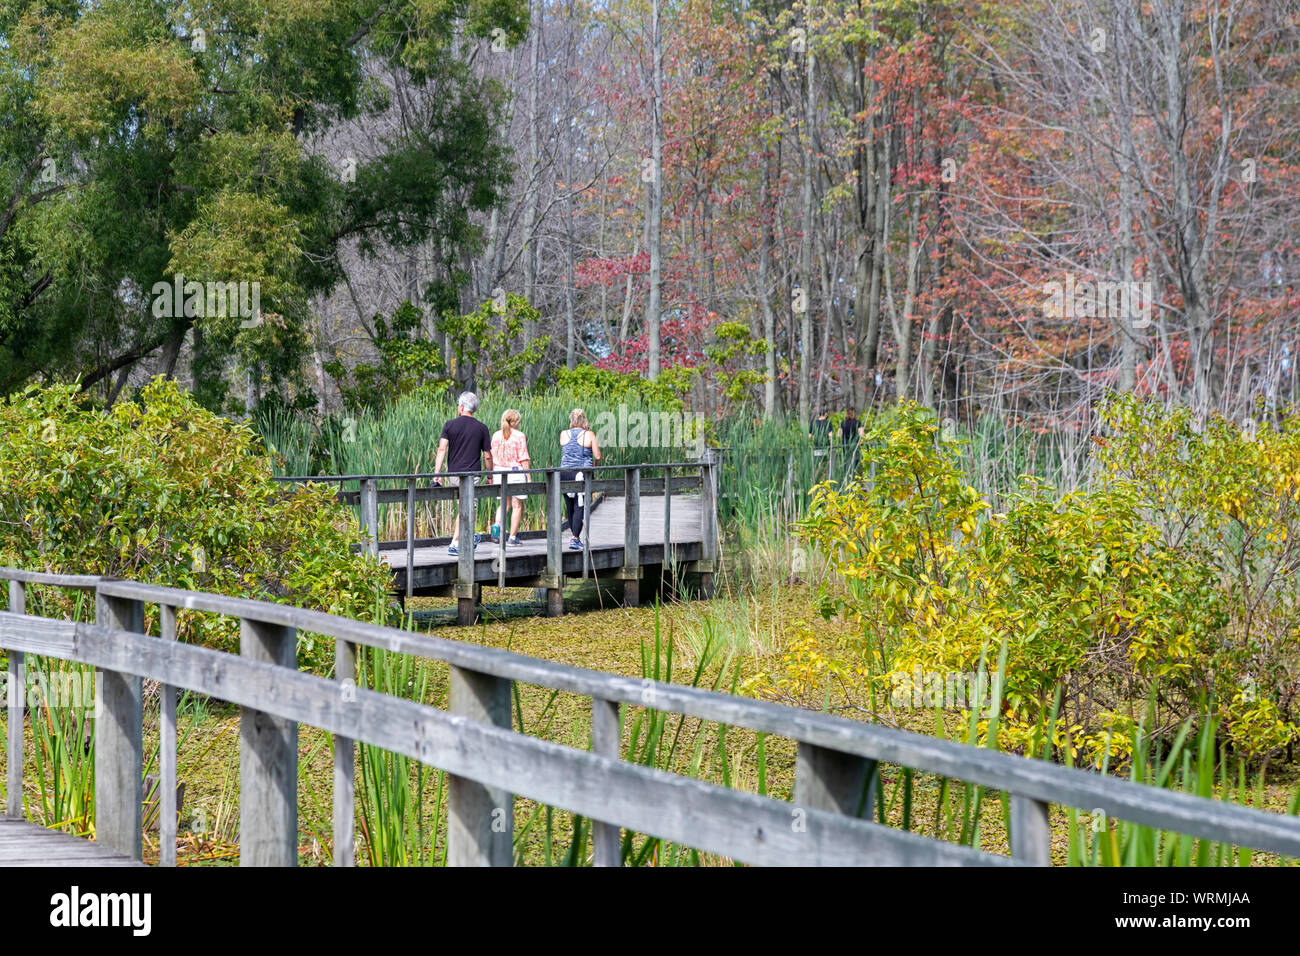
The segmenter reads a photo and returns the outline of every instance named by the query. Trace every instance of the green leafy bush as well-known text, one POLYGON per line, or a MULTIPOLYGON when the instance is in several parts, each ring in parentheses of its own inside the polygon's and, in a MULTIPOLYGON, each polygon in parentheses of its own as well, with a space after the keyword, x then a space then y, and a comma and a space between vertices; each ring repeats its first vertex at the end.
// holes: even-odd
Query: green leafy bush
MULTIPOLYGON (((291 489, 274 482, 259 440, 246 426, 210 414, 169 380, 159 379, 146 387, 137 402, 120 402, 107 413, 82 407, 75 386, 31 387, 0 408, 0 563, 53 572, 113 575, 145 582, 281 602, 370 620, 384 606, 389 574, 376 560, 351 552, 358 535, 351 512, 332 501, 332 489, 321 486, 291 489)), ((237 648, 236 622, 182 617, 181 637, 229 651, 237 648)), ((328 668, 329 648, 309 641, 300 650, 300 659, 308 666, 328 668)))
POLYGON ((664 375, 659 381, 651 381, 640 374, 581 365, 571 369, 562 369, 557 373, 556 385, 561 390, 582 397, 588 405, 600 401, 612 404, 625 401, 671 411, 681 411, 685 405, 683 396, 690 383, 679 376, 664 375))

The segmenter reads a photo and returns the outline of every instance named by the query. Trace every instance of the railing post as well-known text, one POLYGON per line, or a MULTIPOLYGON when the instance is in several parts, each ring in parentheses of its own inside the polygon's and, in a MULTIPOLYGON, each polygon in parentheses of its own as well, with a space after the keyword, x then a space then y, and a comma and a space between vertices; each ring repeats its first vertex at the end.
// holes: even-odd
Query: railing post
POLYGON ((623 562, 618 575, 623 580, 624 598, 625 606, 634 607, 639 605, 639 585, 642 574, 640 562, 640 468, 634 466, 625 471, 624 478, 625 514, 624 518, 625 536, 623 562))
POLYGON ((674 574, 674 558, 671 541, 671 501, 672 493, 671 489, 672 473, 671 467, 664 467, 664 493, 663 516, 663 558, 660 568, 660 579, 659 584, 662 593, 665 574, 674 574))
MULTIPOLYGON (((335 866, 353 866, 355 861, 355 743, 351 738, 336 736, 334 742, 333 825, 333 857, 335 866)), ((335 640, 335 668, 342 702, 345 706, 356 703, 356 644, 340 639, 335 640)))
MULTIPOLYGON (((297 866, 297 800, 298 729, 296 722, 242 706, 240 719, 240 866, 297 866)), ((241 619, 240 653, 245 658, 295 669, 297 665, 295 628, 241 619)))
POLYGON ((698 566, 700 570, 700 588, 702 597, 709 598, 713 596, 716 567, 718 556, 718 529, 717 490, 718 454, 712 449, 707 449, 701 459, 701 560, 698 566))
POLYGON ((872 819, 878 784, 877 764, 874 760, 801 742, 797 746, 794 803, 798 808, 824 810, 867 819, 872 819))
POLYGON ((360 522, 363 533, 366 552, 372 556, 377 557, 379 552, 378 505, 378 497, 377 480, 373 478, 361 478, 360 483, 360 522))
POLYGON ((506 550, 508 537, 509 513, 509 506, 507 492, 508 481, 506 477, 508 473, 502 472, 500 480, 500 492, 499 499, 500 517, 497 567, 498 571, 498 588, 504 591, 506 563, 506 550))
POLYGON ((590 536, 593 514, 592 475, 590 469, 583 472, 583 489, 584 515, 583 530, 581 535, 583 560, 583 577, 594 576, 590 553, 590 536))
MULTIPOLYGON (((160 744, 160 787, 159 806, 160 866, 176 867, 178 814, 177 797, 177 687, 163 684, 160 689, 161 715, 160 744)), ((177 635, 177 612, 174 606, 160 605, 160 635, 162 640, 175 642, 177 635)))
MULTIPOLYGON (((26 693, 25 658, 23 653, 10 649, 8 653, 8 716, 7 784, 6 816, 20 819, 23 815, 23 793, 22 786, 24 755, 24 709, 26 693)), ((9 611, 15 614, 25 613, 25 587, 23 582, 12 580, 8 583, 9 611)))
POLYGON ((563 544, 561 535, 562 515, 562 500, 559 470, 551 470, 546 472, 547 486, 547 516, 546 520, 547 544, 546 590, 547 596, 547 616, 554 617, 563 616, 563 544))
MULTIPOLYGON (((95 728, 95 811, 96 841, 134 859, 142 859, 142 796, 143 750, 142 730, 143 710, 142 679, 136 676, 100 669, 95 728)), ((101 626, 138 633, 144 633, 143 603, 138 600, 97 595, 96 620, 101 626)))
POLYGON ((1049 805, 1042 801, 1012 793, 1011 798, 1011 850, 1013 858, 1036 866, 1051 866, 1051 835, 1049 819, 1049 805))
MULTIPOLYGON (((513 862, 513 795, 497 788, 486 787, 470 779, 448 774, 448 824, 447 865, 452 866, 510 866, 513 862)), ((449 676, 449 709, 451 713, 479 722, 509 729, 511 725, 511 684, 509 680, 453 666, 449 676)))
POLYGON ((408 479, 407 490, 406 562, 406 578, 405 597, 410 598, 413 593, 415 508, 415 479, 408 479))
MULTIPOLYGON (((592 749, 594 753, 616 760, 620 757, 621 740, 618 703, 598 698, 592 698, 592 749)), ((598 821, 593 821, 593 865, 598 866, 622 866, 621 827, 598 821)))
POLYGON ((464 626, 473 625, 476 616, 474 577, 474 511, 475 507, 474 478, 470 476, 462 476, 459 480, 459 500, 458 533, 459 550, 456 595, 458 599, 458 624, 464 626))

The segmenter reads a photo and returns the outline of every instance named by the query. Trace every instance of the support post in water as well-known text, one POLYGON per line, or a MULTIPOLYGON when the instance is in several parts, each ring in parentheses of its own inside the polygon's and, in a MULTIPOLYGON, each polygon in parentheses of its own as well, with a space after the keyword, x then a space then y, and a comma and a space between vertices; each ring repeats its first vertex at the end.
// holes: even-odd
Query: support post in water
POLYGON ((706 449, 701 459, 701 559, 699 563, 701 598, 712 598, 714 591, 714 579, 718 557, 718 515, 717 511, 718 469, 718 453, 712 449, 706 449))
POLYGON ((547 470, 546 475, 547 488, 546 517, 547 547, 546 572, 547 617, 563 616, 563 556, 561 530, 563 520, 560 475, 559 470, 547 470))
POLYGON ((623 582, 625 606, 636 607, 639 603, 639 587, 642 571, 640 564, 640 498, 641 494, 640 469, 633 467, 624 472, 625 523, 625 537, 623 563, 618 573, 623 582))
POLYGON ((360 516, 366 552, 372 556, 377 557, 379 553, 378 506, 378 491, 376 478, 363 478, 360 482, 360 516))
POLYGON ((474 545, 475 507, 474 478, 470 476, 461 476, 459 491, 458 540, 459 552, 456 591, 458 611, 458 624, 465 626, 472 625, 476 617, 476 598, 474 576, 474 545))

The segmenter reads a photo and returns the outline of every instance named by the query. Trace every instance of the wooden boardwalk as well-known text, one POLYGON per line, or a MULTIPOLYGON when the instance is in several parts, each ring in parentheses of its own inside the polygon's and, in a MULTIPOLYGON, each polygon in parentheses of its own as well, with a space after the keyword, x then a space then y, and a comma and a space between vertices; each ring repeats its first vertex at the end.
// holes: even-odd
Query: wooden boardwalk
POLYGON ((168 796, 178 789, 176 695, 183 689, 240 707, 239 828, 240 866, 295 866, 299 858, 300 726, 315 727, 333 737, 332 843, 335 866, 355 864, 357 746, 364 743, 448 774, 446 862, 450 865, 512 865, 515 859, 515 797, 591 819, 591 863, 602 867, 634 862, 636 844, 624 834, 646 834, 728 860, 758 865, 1052 865, 1051 815, 1060 806, 1224 845, 1212 852, 1243 846, 1300 860, 1300 820, 1281 814, 855 720, 695 687, 582 669, 460 640, 450 640, 280 604, 105 578, 0 568, 9 590, 8 608, 0 612, 0 649, 7 651, 10 686, 24 686, 27 654, 73 661, 98 669, 103 687, 95 695, 95 844, 23 823, 24 701, 8 696, 7 816, 0 824, 0 865, 120 863, 143 857, 145 744, 144 680, 159 684, 160 866, 177 864, 177 816, 168 796), (626 751, 620 728, 649 711, 785 738, 796 746, 793 802, 642 765, 626 751), (1009 798, 1009 856, 875 823, 872 810, 885 795, 882 764, 1004 792, 1009 798), (358 653, 363 646, 445 663, 449 672, 446 710, 369 688, 359 678, 358 653), (516 730, 513 702, 518 683, 587 699, 591 737, 567 746, 516 730), (239 620, 239 654, 175 640, 179 610, 239 620), (27 587, 91 591, 95 623, 28 615, 27 587), (333 679, 297 669, 298 636, 304 632, 334 640, 333 679), (156 609, 159 634, 146 632, 146 605, 156 609))
MULTIPOLYGON (((594 509, 588 529, 591 571, 603 576, 624 566, 626 534, 624 498, 607 497, 594 509)), ((685 564, 702 558, 702 504, 698 495, 671 498, 670 561, 685 564)), ((410 592, 417 595, 446 593, 456 585, 459 557, 448 554, 446 542, 415 548, 410 592)), ((521 533, 521 546, 504 546, 505 560, 504 578, 507 586, 541 586, 540 577, 547 569, 547 540, 545 530, 521 533)), ((664 497, 641 498, 639 530, 640 568, 665 564, 664 531, 664 497)), ((496 584, 501 578, 500 559, 503 547, 484 538, 474 553, 474 581, 479 584, 496 584)), ((380 549, 380 557, 393 568, 395 589, 403 593, 407 591, 407 552, 399 541, 380 549)), ((570 537, 566 532, 562 560, 565 577, 583 576, 585 553, 568 548, 570 537)))
POLYGON ((96 843, 42 827, 19 819, 0 817, 0 867, 38 866, 42 867, 141 866, 140 862, 96 843))

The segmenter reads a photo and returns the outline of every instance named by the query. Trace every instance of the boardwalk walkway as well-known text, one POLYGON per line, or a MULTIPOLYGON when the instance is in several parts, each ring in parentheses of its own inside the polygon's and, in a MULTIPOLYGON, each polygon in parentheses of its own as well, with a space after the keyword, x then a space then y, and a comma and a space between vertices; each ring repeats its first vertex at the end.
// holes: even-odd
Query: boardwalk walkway
MULTIPOLYGON (((590 569, 601 575, 623 566, 626 536, 624 499, 607 498, 594 510, 589 527, 590 569)), ((684 563, 701 558, 702 531, 701 524, 702 510, 699 496, 673 497, 670 507, 672 552, 669 560, 684 563)), ((448 554, 446 543, 414 548, 412 594, 436 593, 456 585, 459 558, 448 554)), ((505 583, 509 586, 527 586, 546 571, 547 533, 540 531, 524 535, 520 546, 505 546, 505 583)), ((640 567, 664 564, 664 497, 645 497, 640 503, 640 567)), ((500 581, 499 560, 503 547, 485 539, 474 553, 474 580, 482 585, 500 581)), ((407 584, 407 554, 405 548, 383 548, 379 556, 393 568, 395 589, 405 593, 407 584)), ((565 576, 581 576, 584 569, 584 552, 569 549, 566 534, 562 559, 565 576)))
POLYGON ((7 817, 0 817, 0 867, 34 866, 47 867, 120 866, 141 866, 140 862, 96 843, 42 827, 38 825, 7 817))
POLYGON ((1060 861, 1051 827, 1052 812, 1071 808, 1152 828, 1208 841, 1211 855, 1243 846, 1300 859, 1300 819, 865 722, 694 687, 577 668, 467 641, 444 639, 286 605, 106 578, 0 568, 9 592, 7 610, 0 611, 0 649, 7 651, 10 686, 25 686, 27 655, 73 661, 97 668, 94 821, 97 844, 21 823, 25 739, 31 722, 20 694, 9 696, 6 756, 7 817, 0 825, 0 864, 118 862, 143 857, 145 741, 144 680, 159 684, 160 865, 177 864, 178 725, 175 700, 182 689, 240 706, 238 834, 241 866, 296 866, 303 830, 298 817, 301 725, 333 737, 332 846, 335 865, 355 864, 357 745, 368 745, 446 772, 447 864, 511 866, 515 860, 515 797, 591 820, 590 862, 601 867, 636 863, 637 834, 728 860, 759 865, 1047 865, 1060 861), (717 724, 719 737, 732 728, 789 739, 796 747, 792 802, 640 764, 620 730, 651 712, 717 724), (892 805, 904 768, 1008 795, 1009 856, 877 823, 875 808, 892 805), (449 675, 446 709, 369 689, 358 666, 362 647, 446 663, 449 675), (517 683, 586 698, 592 733, 568 746, 514 729, 517 683), (240 654, 175 640, 178 612, 238 619, 240 654), (88 592, 97 611, 94 623, 26 614, 28 587, 88 592), (336 671, 331 679, 297 669, 297 647, 303 632, 334 641, 336 671), (147 605, 158 623, 158 634, 147 632, 147 605))

